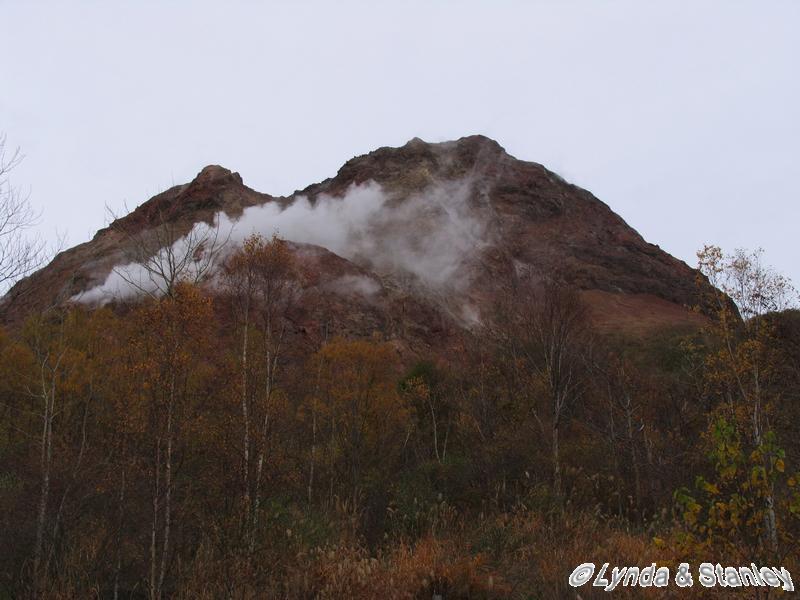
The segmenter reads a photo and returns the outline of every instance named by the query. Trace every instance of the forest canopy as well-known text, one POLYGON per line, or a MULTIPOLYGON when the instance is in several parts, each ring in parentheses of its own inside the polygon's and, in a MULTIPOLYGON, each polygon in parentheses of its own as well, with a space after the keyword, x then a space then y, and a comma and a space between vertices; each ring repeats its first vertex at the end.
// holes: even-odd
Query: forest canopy
POLYGON ((708 302, 716 308, 704 327, 667 329, 636 337, 595 332, 577 291, 565 285, 518 286, 512 301, 498 305, 492 323, 472 329, 456 354, 404 360, 380 330, 366 338, 322 337, 314 347, 298 343, 291 316, 303 271, 282 239, 253 236, 224 263, 224 288, 211 291, 198 282, 177 281, 162 295, 92 310, 79 305, 55 306, 0 334, 0 537, 10 542, 0 546, 0 596, 196 598, 419 597, 432 593, 461 598, 564 597, 570 570, 592 557, 618 564, 691 562, 711 555, 732 564, 758 562, 796 568, 800 527, 800 446, 793 427, 800 415, 800 312, 790 307, 791 285, 761 265, 759 253, 728 256, 712 246, 699 253, 701 271, 716 286, 708 302))

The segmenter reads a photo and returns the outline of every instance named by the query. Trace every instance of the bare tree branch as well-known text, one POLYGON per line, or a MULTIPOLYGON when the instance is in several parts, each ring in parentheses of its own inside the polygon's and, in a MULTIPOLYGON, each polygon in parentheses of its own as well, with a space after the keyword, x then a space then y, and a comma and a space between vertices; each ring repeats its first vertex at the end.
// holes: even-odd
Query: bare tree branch
POLYGON ((115 273, 134 289, 141 293, 152 297, 172 295, 178 283, 200 284, 211 276, 223 248, 227 243, 230 236, 230 231, 223 239, 218 224, 204 228, 200 225, 195 225, 184 236, 177 224, 162 213, 154 227, 138 231, 122 230, 132 248, 131 264, 114 268, 115 273))
POLYGON ((36 225, 40 215, 34 211, 29 202, 29 196, 23 193, 10 182, 10 172, 20 164, 24 157, 18 148, 10 151, 7 147, 5 135, 0 135, 0 293, 4 292, 17 280, 28 275, 42 265, 47 258, 44 241, 40 238, 26 236, 27 230, 36 225))

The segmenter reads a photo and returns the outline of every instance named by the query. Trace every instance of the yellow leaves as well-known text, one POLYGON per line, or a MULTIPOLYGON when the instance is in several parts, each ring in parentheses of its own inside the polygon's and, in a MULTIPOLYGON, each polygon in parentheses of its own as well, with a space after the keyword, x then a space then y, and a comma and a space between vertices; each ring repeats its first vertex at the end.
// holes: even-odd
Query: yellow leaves
POLYGON ((33 376, 34 358, 32 351, 27 345, 15 342, 7 338, 0 338, 0 390, 10 392, 18 393, 23 391, 25 382, 28 378, 33 376))
POLYGON ((264 295, 280 294, 287 284, 298 278, 298 271, 295 259, 287 243, 276 235, 268 240, 259 234, 254 234, 245 239, 240 250, 232 255, 227 261, 224 267, 224 272, 230 287, 235 291, 245 294, 251 294, 257 291, 264 295))
MULTIPOLYGON (((737 415, 726 407, 710 425, 705 437, 711 448, 709 456, 714 468, 714 477, 710 482, 701 476, 696 478, 695 487, 702 492, 702 498, 696 501, 684 488, 675 493, 676 505, 680 512, 686 532, 705 547, 734 552, 746 545, 753 548, 759 548, 768 533, 766 528, 771 507, 777 507, 782 500, 776 493, 778 474, 785 472, 784 451, 778 446, 775 434, 770 431, 763 431, 756 446, 746 431, 742 431, 741 424, 746 421, 728 417, 737 415)), ((791 489, 797 482, 790 479, 788 484, 791 489)))
POLYGON ((174 295, 146 303, 134 315, 135 328, 131 342, 134 347, 138 346, 143 351, 138 362, 146 368, 161 364, 168 359, 177 365, 184 364, 193 358, 206 342, 213 316, 210 298, 203 295, 197 287, 182 283, 175 286, 174 295))
POLYGON ((408 420, 408 411, 397 389, 397 359, 395 351, 389 344, 358 340, 349 341, 336 339, 324 346, 312 359, 307 372, 317 374, 318 380, 315 384, 316 394, 306 401, 305 412, 316 415, 318 425, 328 432, 323 438, 327 440, 329 456, 337 460, 351 461, 355 464, 369 464, 389 459, 400 442, 408 420))
POLYGON ((426 400, 430 398, 431 390, 429 385, 420 377, 412 377, 404 382, 404 392, 413 398, 422 400, 426 400))
POLYGON ((698 519, 699 509, 699 505, 697 505, 697 510, 688 510, 683 513, 683 518, 685 522, 691 525, 697 524, 698 519))

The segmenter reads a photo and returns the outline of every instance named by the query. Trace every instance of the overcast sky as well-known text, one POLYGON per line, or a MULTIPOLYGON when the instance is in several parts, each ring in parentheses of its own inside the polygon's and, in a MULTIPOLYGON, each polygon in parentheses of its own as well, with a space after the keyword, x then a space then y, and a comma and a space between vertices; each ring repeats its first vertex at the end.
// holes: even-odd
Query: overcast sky
POLYGON ((246 184, 260 191, 283 196, 334 174, 347 159, 379 147, 401 145, 414 136, 437 142, 480 132, 493 138, 518 158, 540 162, 597 195, 648 239, 691 264, 701 244, 765 249, 767 260, 799 284, 800 164, 800 0, 704 1, 399 2, 57 2, 0 0, 0 130, 27 155, 13 177, 44 213, 39 230, 49 238, 66 233, 70 246, 87 240, 106 223, 106 205, 119 212, 176 183, 190 181, 205 164, 219 164, 240 172, 246 184))

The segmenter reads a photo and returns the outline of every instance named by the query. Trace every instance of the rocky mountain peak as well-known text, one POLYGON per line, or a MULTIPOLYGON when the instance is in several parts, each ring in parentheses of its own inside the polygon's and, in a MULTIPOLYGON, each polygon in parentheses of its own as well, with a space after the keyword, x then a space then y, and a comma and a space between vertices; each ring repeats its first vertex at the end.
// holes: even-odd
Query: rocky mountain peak
POLYGON ((190 185, 207 185, 213 183, 236 183, 241 184, 243 183, 240 175, 218 165, 208 165, 201 170, 190 185))
POLYGON ((597 322, 609 328, 649 328, 696 320, 699 316, 688 309, 697 303, 695 271, 645 240, 611 209, 587 191, 570 184, 540 164, 519 160, 509 155, 496 141, 479 134, 431 144, 415 137, 401 147, 383 147, 347 161, 335 176, 281 199, 245 187, 239 174, 218 165, 208 165, 191 182, 163 191, 98 233, 92 241, 61 253, 52 264, 15 286, 6 297, 5 319, 18 320, 26 311, 64 299, 112 297, 122 291, 113 284, 115 271, 130 261, 132 236, 144 234, 168 222, 174 244, 197 228, 220 227, 230 253, 247 233, 278 234, 294 243, 294 249, 305 257, 316 256, 314 282, 307 283, 319 293, 339 297, 340 316, 351 332, 371 333, 375 329, 429 344, 430 321, 450 324, 454 330, 482 321, 520 275, 541 281, 554 278, 580 289, 592 306, 597 322), (370 290, 370 294, 345 293, 347 288, 370 290), (394 328, 398 321, 406 323, 399 334, 394 328))

